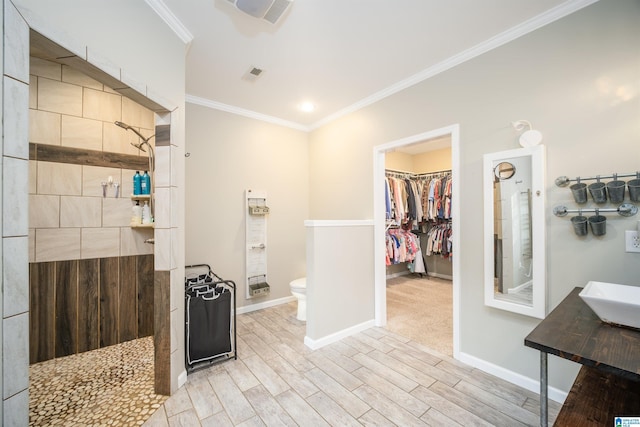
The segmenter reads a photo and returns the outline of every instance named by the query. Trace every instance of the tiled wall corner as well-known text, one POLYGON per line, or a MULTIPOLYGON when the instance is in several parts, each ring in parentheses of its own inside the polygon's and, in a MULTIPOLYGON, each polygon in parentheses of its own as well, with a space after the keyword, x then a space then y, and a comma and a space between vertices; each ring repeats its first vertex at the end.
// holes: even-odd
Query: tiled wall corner
POLYGON ((3 421, 2 425, 5 427, 22 427, 28 422, 29 404, 29 393, 27 388, 21 392, 9 398, 4 401, 3 416, 3 421))
POLYGON ((155 191, 156 195, 155 199, 156 203, 155 214, 155 226, 158 228, 169 228, 171 225, 171 193, 169 188, 163 187, 156 187, 155 191))
POLYGON ((29 78, 29 30, 28 26, 10 0, 4 0, 4 49, 3 53, 4 59, 4 75, 12 77, 28 84, 29 78))
POLYGON ((171 164, 170 159, 171 152, 170 154, 171 146, 158 146, 155 151, 156 155, 155 160, 156 170, 156 187, 170 187, 170 168, 171 164))
POLYGON ((28 312, 29 308, 29 290, 25 283, 28 283, 28 265, 24 261, 27 256, 29 248, 28 236, 21 236, 2 239, 2 255, 3 303, 3 311, 4 317, 14 316, 18 314, 28 312))
POLYGON ((29 165, 28 160, 18 159, 4 156, 3 160, 2 175, 2 193, 3 201, 2 205, 3 237, 27 235, 28 231, 28 187, 29 165))
POLYGON ((29 342, 23 337, 28 337, 29 331, 29 314, 27 312, 10 317, 5 317, 3 324, 3 348, 2 361, 4 367, 11 367, 3 370, 3 399, 7 399, 19 393, 23 390, 28 389, 29 384, 28 375, 29 351, 29 342))
POLYGON ((155 242, 154 246, 155 264, 156 270, 163 270, 167 271, 171 269, 171 234, 170 229, 163 229, 155 228, 155 242))
POLYGON ((3 155, 10 156, 27 160, 29 155, 28 149, 28 145, 23 143, 28 139, 28 97, 29 87, 25 82, 19 81, 8 77, 4 77, 3 100, 4 119, 3 128, 4 137, 3 144, 3 155))

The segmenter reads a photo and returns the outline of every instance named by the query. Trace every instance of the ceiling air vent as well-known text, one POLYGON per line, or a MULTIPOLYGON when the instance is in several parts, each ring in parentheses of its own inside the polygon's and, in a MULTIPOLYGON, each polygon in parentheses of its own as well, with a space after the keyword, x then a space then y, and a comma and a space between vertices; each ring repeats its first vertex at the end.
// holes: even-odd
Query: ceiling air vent
POLYGON ((284 13, 293 1, 294 0, 227 0, 235 5, 238 9, 254 17, 263 19, 273 24, 275 24, 284 13))

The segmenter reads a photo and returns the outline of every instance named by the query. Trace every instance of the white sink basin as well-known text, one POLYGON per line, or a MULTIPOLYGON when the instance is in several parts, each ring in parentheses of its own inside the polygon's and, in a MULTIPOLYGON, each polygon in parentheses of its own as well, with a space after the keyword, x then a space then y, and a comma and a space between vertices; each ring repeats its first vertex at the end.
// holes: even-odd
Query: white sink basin
POLYGON ((579 295, 585 302, 597 315, 604 322, 636 328, 640 329, 640 287, 600 282, 590 281, 580 293, 579 295))

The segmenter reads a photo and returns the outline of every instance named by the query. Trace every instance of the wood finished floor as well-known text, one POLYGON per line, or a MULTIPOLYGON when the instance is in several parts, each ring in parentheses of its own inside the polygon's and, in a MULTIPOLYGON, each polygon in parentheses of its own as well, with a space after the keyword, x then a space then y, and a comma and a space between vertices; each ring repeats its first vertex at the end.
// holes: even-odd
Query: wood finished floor
MULTIPOLYGON (((165 402, 146 422, 144 426, 360 426, 411 426, 418 425, 447 426, 538 426, 538 395, 475 369, 384 328, 372 328, 315 351, 310 350, 303 343, 305 324, 295 319, 295 302, 238 316, 238 360, 230 360, 189 375, 187 383, 165 402)), ((560 406, 554 402, 549 402, 549 421, 552 426, 560 406)))

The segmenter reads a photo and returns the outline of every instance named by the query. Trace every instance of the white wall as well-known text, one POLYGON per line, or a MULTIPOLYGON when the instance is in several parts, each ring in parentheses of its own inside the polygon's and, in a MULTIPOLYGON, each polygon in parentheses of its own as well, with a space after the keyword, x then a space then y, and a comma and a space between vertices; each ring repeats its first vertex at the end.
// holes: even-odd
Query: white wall
POLYGON ((249 306, 291 296, 289 281, 306 275, 304 220, 308 219, 308 154, 307 133, 187 103, 187 150, 190 154, 186 161, 186 177, 188 184, 186 192, 186 261, 187 265, 206 263, 221 277, 235 281, 238 287, 237 307, 249 306), (267 281, 271 287, 269 296, 245 299, 245 193, 247 189, 266 192, 269 211, 267 218, 267 281))
POLYGON ((372 253, 367 252, 366 248, 372 248, 373 240, 373 221, 307 221, 307 253, 308 261, 307 284, 307 326, 305 343, 312 348, 317 348, 335 341, 340 338, 367 328, 373 325, 374 307, 366 304, 359 304, 361 300, 370 300, 373 294, 374 270, 372 253))
MULTIPOLYGON (((584 286, 589 279, 639 285, 640 257, 623 252, 623 231, 634 227, 638 218, 610 217, 606 237, 579 239, 573 234, 568 219, 552 216, 551 208, 559 202, 571 202, 570 190, 554 187, 553 180, 559 175, 578 176, 636 171, 640 159, 637 141, 640 129, 640 25, 640 3, 633 0, 602 0, 597 3, 519 39, 314 131, 310 137, 310 217, 316 219, 367 219, 373 217, 372 176, 374 146, 456 123, 460 124, 461 140, 460 194, 454 196, 461 209, 460 237, 461 275, 460 340, 463 353, 534 380, 538 378, 538 353, 524 346, 524 337, 537 325, 538 320, 486 307, 483 303, 483 267, 482 154, 518 147, 517 137, 510 123, 515 120, 526 119, 542 132, 547 150, 547 259, 549 307, 553 308, 576 286, 584 286)), ((575 364, 550 358, 550 385, 568 390, 577 371, 575 364)), ((357 303, 374 305, 370 297, 357 303)))

